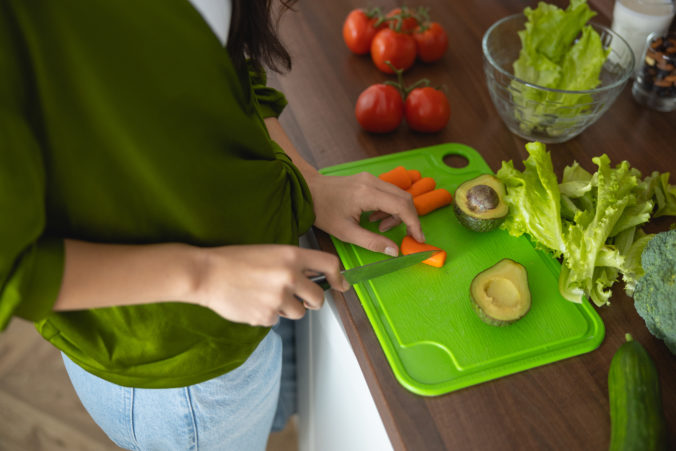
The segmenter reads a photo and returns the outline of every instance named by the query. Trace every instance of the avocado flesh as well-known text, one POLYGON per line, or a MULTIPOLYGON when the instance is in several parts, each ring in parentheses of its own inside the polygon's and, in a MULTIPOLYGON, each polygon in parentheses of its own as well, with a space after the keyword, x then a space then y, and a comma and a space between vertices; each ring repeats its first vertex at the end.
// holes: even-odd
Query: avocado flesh
POLYGON ((506 326, 516 321, 522 317, 529 311, 531 304, 531 296, 528 284, 526 269, 520 264, 510 259, 504 259, 478 274, 473 280, 470 287, 470 293, 473 309, 482 320, 488 324, 496 326, 506 326))
POLYGON ((500 226, 508 214, 508 207, 504 199, 506 193, 504 185, 498 178, 490 174, 484 174, 465 182, 456 189, 453 199, 453 209, 460 223, 471 230, 479 232, 485 232, 493 230, 500 226))

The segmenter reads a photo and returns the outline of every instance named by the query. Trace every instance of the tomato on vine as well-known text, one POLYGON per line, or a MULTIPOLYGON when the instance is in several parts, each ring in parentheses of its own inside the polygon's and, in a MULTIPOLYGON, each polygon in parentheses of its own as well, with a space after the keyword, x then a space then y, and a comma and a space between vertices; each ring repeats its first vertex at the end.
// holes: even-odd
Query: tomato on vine
POLYGON ((450 106, 446 96, 443 91, 429 86, 425 86, 416 88, 410 91, 406 97, 404 110, 407 124, 413 130, 421 132, 430 133, 438 132, 445 127, 450 117, 450 106))
POLYGON ((444 91, 429 86, 430 82, 426 79, 422 79, 410 86, 405 86, 402 75, 403 70, 395 68, 391 62, 385 62, 397 76, 398 82, 388 81, 370 86, 360 94, 356 104, 355 113, 358 121, 364 130, 376 133, 386 133, 396 130, 404 117, 411 130, 427 133, 437 132, 444 128, 450 118, 450 106, 444 91))
POLYGON ((369 53, 372 41, 379 29, 384 27, 385 23, 382 14, 378 8, 374 8, 370 10, 362 9, 355 9, 350 12, 344 22, 342 30, 343 38, 349 50, 356 54, 362 55, 369 53))
POLYGON ((416 51, 418 59, 424 62, 433 62, 442 58, 448 46, 448 37, 443 27, 438 22, 427 22, 417 28, 413 36, 416 42, 416 51))
POLYGON ((414 39, 411 35, 397 32, 390 28, 384 28, 375 35, 371 44, 371 57, 376 67, 383 72, 389 74, 393 74, 394 70, 386 62, 388 61, 397 69, 405 70, 411 67, 415 61, 416 57, 416 44, 414 39))
POLYGON ((399 7, 392 10, 387 13, 386 18, 390 24, 389 26, 396 31, 410 34, 414 32, 418 26, 420 19, 417 12, 405 6, 399 7))
POLYGON ((403 118, 404 112, 404 103, 399 90, 395 87, 388 84, 383 83, 370 86, 361 93, 358 98, 355 109, 355 113, 357 120, 362 128, 367 131, 375 133, 386 133, 394 131, 400 124, 403 118))

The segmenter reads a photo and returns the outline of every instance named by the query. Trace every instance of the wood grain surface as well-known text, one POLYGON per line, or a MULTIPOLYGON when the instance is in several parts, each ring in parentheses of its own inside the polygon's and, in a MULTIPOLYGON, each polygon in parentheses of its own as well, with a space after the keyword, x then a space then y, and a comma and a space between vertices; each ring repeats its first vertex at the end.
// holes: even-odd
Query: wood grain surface
MULTIPOLYGON (((662 342, 652 337, 633 307, 633 300, 625 295, 621 282, 615 286, 610 306, 597 309, 606 325, 606 338, 596 351, 437 397, 426 398, 408 392, 396 380, 354 290, 343 295, 334 293, 341 318, 395 450, 424 450, 449 449, 551 449, 600 450, 608 448, 610 429, 607 375, 612 356, 629 332, 648 350, 658 368, 671 445, 676 447, 676 359, 662 342)), ((527 156, 522 139, 510 133, 497 114, 489 96, 482 69, 481 37, 491 24, 507 15, 521 12, 525 6, 537 6, 535 1, 500 0, 430 0, 408 6, 428 5, 432 17, 443 25, 449 34, 449 50, 441 61, 431 64, 418 63, 404 75, 407 83, 426 77, 435 85, 445 85, 452 110, 450 124, 440 133, 428 135, 411 132, 404 124, 394 134, 374 135, 361 131, 354 117, 354 104, 360 92, 371 84, 394 78, 377 71, 368 56, 351 55, 341 39, 341 26, 350 9, 378 5, 386 11, 399 5, 393 1, 364 2, 339 0, 328 2, 300 2, 281 20, 282 35, 292 54, 294 66, 290 73, 271 76, 272 84, 284 91, 290 103, 280 119, 302 154, 318 168, 446 142, 459 142, 477 149, 494 171, 505 160, 513 160, 519 169, 527 156)), ((578 137, 566 143, 548 146, 558 175, 575 160, 590 172, 596 170, 591 158, 606 153, 614 164, 625 160, 645 174, 655 170, 672 172, 671 183, 676 185, 676 113, 659 113, 640 106, 634 101, 628 84, 608 112, 578 137)), ((593 20, 609 26, 613 5, 612 0, 589 0, 591 6, 599 15, 593 20)), ((674 218, 654 220, 649 231, 665 230, 674 218)), ((321 248, 336 252, 328 236, 318 231, 321 248)), ((565 7, 568 2, 554 2, 565 7)))

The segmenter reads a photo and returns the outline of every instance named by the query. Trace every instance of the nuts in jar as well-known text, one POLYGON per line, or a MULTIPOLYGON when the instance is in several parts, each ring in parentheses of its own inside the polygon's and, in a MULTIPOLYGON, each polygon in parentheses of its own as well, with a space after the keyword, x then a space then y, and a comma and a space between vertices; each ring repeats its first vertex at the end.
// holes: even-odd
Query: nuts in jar
POLYGON ((644 58, 636 77, 632 90, 635 98, 639 103, 660 111, 671 111, 676 109, 676 35, 672 34, 667 36, 653 35, 649 36, 644 58))

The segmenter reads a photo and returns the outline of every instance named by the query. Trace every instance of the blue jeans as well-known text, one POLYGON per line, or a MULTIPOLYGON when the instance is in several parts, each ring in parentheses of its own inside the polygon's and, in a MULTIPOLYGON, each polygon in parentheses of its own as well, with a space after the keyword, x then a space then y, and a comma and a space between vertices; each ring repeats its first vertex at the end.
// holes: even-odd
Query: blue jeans
POLYGON ((269 432, 283 428, 289 416, 295 412, 295 371, 294 322, 283 319, 262 341, 246 362, 239 367, 219 377, 192 386, 168 389, 142 389, 119 386, 88 373, 63 354, 63 360, 72 383, 82 403, 93 419, 118 446, 132 450, 202 450, 265 450, 269 432), (283 353, 288 360, 282 365, 283 353))

